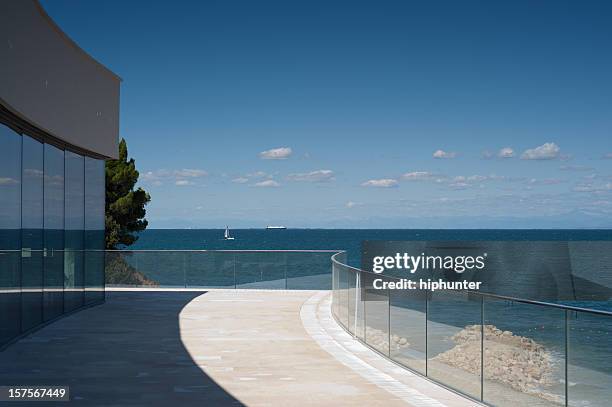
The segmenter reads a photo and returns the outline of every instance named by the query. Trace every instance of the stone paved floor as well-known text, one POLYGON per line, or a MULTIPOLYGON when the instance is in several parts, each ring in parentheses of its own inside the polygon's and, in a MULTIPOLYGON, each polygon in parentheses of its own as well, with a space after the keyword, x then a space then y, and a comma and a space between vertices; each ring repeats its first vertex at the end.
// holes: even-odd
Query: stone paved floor
POLYGON ((227 406, 236 405, 261 406, 381 406, 410 405, 406 400, 367 379, 322 348, 304 328, 300 314, 302 307, 317 292, 305 291, 216 290, 207 292, 188 291, 112 291, 107 293, 107 302, 57 321, 0 352, 0 385, 70 385, 73 403, 85 405, 117 406, 174 405, 227 406))

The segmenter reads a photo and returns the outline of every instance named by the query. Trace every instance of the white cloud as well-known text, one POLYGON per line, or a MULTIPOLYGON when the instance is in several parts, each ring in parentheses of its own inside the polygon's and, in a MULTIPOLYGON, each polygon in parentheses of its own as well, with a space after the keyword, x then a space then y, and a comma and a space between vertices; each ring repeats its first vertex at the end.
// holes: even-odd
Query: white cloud
POLYGON ((255 171, 257 172, 250 173, 246 175, 246 177, 253 178, 258 178, 269 177, 269 176, 266 172, 262 171, 255 171))
POLYGON ((274 160, 287 159, 292 153, 292 149, 289 147, 279 147, 281 148, 276 148, 264 151, 259 153, 260 159, 270 159, 274 160))
POLYGON ((472 184, 466 183, 468 182, 457 181, 450 184, 449 185, 451 188, 456 189, 466 189, 472 187, 472 184))
POLYGON ((198 169, 182 169, 180 170, 176 170, 174 171, 174 175, 178 177, 189 178, 193 178, 204 177, 208 175, 206 171, 198 169))
POLYGON ((603 158, 606 159, 612 159, 612 152, 604 154, 603 158))
POLYGON ((241 184, 247 183, 249 180, 248 178, 244 177, 239 177, 232 179, 232 181, 230 182, 241 184))
POLYGON ((289 174, 287 177, 288 180, 295 181, 318 182, 327 182, 335 180, 334 176, 334 172, 331 170, 317 170, 312 172, 304 173, 299 173, 289 174))
POLYGON ((267 180, 259 182, 255 184, 254 185, 254 186, 259 187, 280 187, 280 184, 277 182, 273 180, 267 180))
POLYGON ((423 171, 415 171, 413 172, 409 172, 402 175, 401 178, 404 180, 414 181, 425 180, 430 180, 434 178, 435 176, 434 174, 429 172, 423 171))
POLYGON ((190 181, 186 183, 187 179, 195 179, 209 176, 206 171, 199 169, 180 169, 172 170, 161 169, 153 171, 148 171, 140 175, 140 179, 146 182, 148 182, 155 186, 160 186, 168 181, 180 186, 194 184, 190 181))
POLYGON ((370 187, 387 188, 397 187, 398 183, 398 181, 394 179, 373 179, 362 183, 361 185, 366 187, 370 187))
POLYGON ((555 178, 548 178, 542 179, 532 178, 529 180, 529 184, 534 185, 555 185, 560 184, 566 182, 566 181, 561 179, 555 178))
POLYGON ((0 177, 0 185, 8 185, 17 184, 20 183, 16 180, 12 178, 4 177, 0 177))
POLYGON ((24 175, 31 177, 43 177, 44 174, 42 170, 27 168, 29 169, 24 169, 24 175))
POLYGON ((488 180, 489 178, 488 176, 478 175, 474 175, 466 177, 466 180, 470 182, 480 182, 488 180))
POLYGON ((345 204, 346 208, 353 208, 357 206, 361 206, 363 204, 351 201, 349 201, 345 204))
POLYGON ((456 157, 458 153, 454 152, 447 152, 443 150, 439 149, 440 150, 436 150, 433 154, 433 158, 440 159, 451 159, 456 157))
POLYGON ((514 157, 515 153, 513 149, 509 147, 503 147, 505 148, 501 148, 498 153, 498 157, 503 158, 510 158, 514 157))
POLYGON ((555 143, 551 142, 547 142, 540 146, 527 150, 521 155, 521 159, 530 160, 547 160, 559 158, 560 154, 560 149, 555 143))

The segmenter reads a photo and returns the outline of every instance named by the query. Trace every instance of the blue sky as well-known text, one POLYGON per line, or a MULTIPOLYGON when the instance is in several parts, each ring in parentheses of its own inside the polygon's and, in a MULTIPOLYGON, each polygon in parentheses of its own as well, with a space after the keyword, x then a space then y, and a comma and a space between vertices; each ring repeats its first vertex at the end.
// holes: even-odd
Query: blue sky
POLYGON ((141 173, 141 184, 153 197, 147 213, 151 227, 257 227, 280 223, 295 227, 583 227, 612 226, 612 7, 610 1, 420 2, 310 2, 227 1, 127 2, 119 1, 89 2, 52 0, 41 2, 49 14, 75 42, 123 78, 121 102, 121 131, 141 173))

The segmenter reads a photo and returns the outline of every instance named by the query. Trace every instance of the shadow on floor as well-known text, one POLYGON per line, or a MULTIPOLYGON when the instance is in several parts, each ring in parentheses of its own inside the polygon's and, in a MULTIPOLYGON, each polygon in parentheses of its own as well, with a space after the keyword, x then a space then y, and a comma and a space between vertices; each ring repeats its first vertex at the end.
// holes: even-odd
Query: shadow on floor
POLYGON ((206 375, 194 362, 181 342, 179 327, 179 313, 192 299, 206 292, 107 292, 107 303, 87 309, 53 323, 16 343, 0 353, 0 385, 70 385, 71 400, 84 405, 121 406, 148 405, 181 406, 185 405, 234 406, 242 404, 206 375))

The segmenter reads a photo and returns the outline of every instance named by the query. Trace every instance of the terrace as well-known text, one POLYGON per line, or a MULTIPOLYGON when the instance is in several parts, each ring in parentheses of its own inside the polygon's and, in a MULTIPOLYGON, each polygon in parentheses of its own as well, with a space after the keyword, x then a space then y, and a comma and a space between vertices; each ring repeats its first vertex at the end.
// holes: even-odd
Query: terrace
POLYGON ((605 406, 611 395, 612 373, 609 369, 612 332, 611 313, 456 291, 361 290, 373 275, 346 265, 344 253, 335 251, 109 251, 105 253, 107 282, 105 302, 83 309, 27 333, 0 353, 0 382, 6 385, 70 385, 71 398, 87 405, 167 405, 171 403, 252 406, 294 403, 301 405, 367 405, 472 406, 476 404, 548 406, 571 405, 605 406), (507 330, 510 319, 515 330, 507 330))

